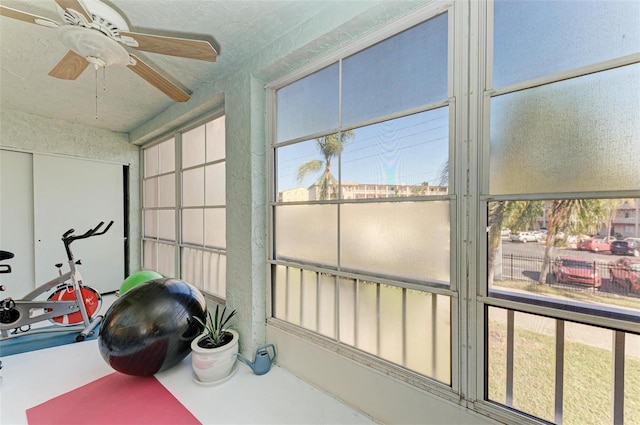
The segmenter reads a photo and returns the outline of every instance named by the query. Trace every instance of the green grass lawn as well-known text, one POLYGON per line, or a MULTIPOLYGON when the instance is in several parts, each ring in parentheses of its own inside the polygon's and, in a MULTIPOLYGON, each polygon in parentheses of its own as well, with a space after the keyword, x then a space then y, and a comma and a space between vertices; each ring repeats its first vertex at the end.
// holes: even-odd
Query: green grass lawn
MULTIPOLYGON (((612 423, 612 352, 608 350, 566 340, 565 345, 565 353, 563 419, 563 425, 599 425, 612 423)), ((555 337, 529 330, 516 328, 514 335, 514 374, 513 407, 517 409, 554 423, 555 337)), ((489 399, 504 404, 506 403, 506 324, 492 320, 490 324, 489 343, 489 399)), ((640 424, 640 359, 627 355, 625 363, 625 395, 624 424, 640 424)))

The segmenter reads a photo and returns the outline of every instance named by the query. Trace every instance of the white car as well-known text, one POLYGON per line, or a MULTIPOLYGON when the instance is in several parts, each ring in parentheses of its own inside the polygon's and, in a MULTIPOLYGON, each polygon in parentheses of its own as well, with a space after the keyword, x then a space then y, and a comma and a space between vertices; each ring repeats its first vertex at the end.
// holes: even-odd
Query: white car
POLYGON ((522 232, 511 233, 510 240, 514 242, 524 242, 522 243, 531 242, 535 242, 539 240, 537 238, 533 233, 524 231, 522 232))

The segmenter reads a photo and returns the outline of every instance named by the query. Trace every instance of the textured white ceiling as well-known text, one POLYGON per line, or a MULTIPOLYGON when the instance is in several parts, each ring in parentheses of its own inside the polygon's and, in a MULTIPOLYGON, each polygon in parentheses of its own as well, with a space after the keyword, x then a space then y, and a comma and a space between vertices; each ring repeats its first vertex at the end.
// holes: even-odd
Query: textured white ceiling
MULTIPOLYGON (((66 49, 57 38, 56 30, 0 16, 0 107, 70 122, 127 133, 143 124, 175 103, 127 68, 110 68, 96 72, 90 65, 77 80, 71 81, 57 79, 46 75, 66 53, 66 49)), ((324 1, 284 1, 272 0, 244 1, 164 0, 104 0, 122 15, 133 32, 209 40, 218 52, 218 61, 213 63, 130 50, 187 92, 194 92, 233 71, 279 37, 302 24, 330 4, 324 1)), ((21 1, 17 0, 1 0, 2 5, 45 17, 61 23, 54 0, 21 1)))

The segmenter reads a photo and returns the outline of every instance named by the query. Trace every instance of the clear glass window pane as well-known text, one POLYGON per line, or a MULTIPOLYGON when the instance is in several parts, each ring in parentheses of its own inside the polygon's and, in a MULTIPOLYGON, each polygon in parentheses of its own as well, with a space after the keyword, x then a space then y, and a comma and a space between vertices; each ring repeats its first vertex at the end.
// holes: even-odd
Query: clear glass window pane
POLYGON ((276 150, 277 162, 277 184, 278 202, 291 202, 321 199, 329 199, 329 195, 322 197, 318 186, 324 182, 331 187, 327 193, 331 193, 331 198, 335 199, 337 192, 337 180, 338 152, 327 145, 324 153, 322 143, 328 139, 337 137, 335 134, 316 139, 281 147, 276 150), (325 173, 330 169, 332 173, 325 173))
POLYGON ((204 167, 199 167, 191 170, 184 171, 182 175, 182 188, 183 206, 204 206, 204 167))
POLYGON ((158 177, 158 207, 173 207, 175 204, 175 174, 170 174, 158 177))
POLYGON ((193 129, 182 134, 182 167, 186 168, 204 163, 206 158, 205 153, 205 126, 201 125, 193 129))
POLYGON ((158 145, 157 145, 144 149, 144 177, 154 176, 158 174, 158 160, 159 150, 158 145))
POLYGON ((158 144, 159 152, 159 173, 171 172, 175 170, 175 142, 174 138, 158 144))
POLYGON ((206 181, 205 185, 206 189, 205 201, 205 205, 210 206, 214 206, 225 205, 226 201, 225 180, 225 163, 219 163, 211 165, 205 167, 205 175, 206 181))
POLYGON ((434 201, 436 202, 372 203, 350 204, 341 205, 340 220, 341 237, 340 241, 341 267, 345 269, 423 280, 435 281, 449 285, 450 273, 450 207, 448 201, 434 201))
POLYGON ((490 194, 633 190, 640 188, 640 174, 638 170, 640 122, 640 65, 636 64, 497 97, 491 100, 490 155, 490 194))
POLYGON ((209 162, 224 159, 226 154, 225 153, 225 116, 222 116, 205 124, 206 136, 206 161, 209 162))
POLYGON ((640 44, 640 1, 511 1, 499 0, 494 3, 494 87, 499 87, 628 55, 638 52, 640 44))
POLYGON ((224 249, 226 246, 226 223, 225 219, 226 213, 226 208, 209 208, 205 210, 205 246, 224 249))
POLYGON ((490 294, 498 293, 527 294, 550 298, 571 310, 578 303, 607 310, 612 310, 640 316, 640 306, 636 294, 640 294, 640 272, 636 272, 635 268, 640 269, 640 261, 633 256, 640 253, 640 199, 619 199, 580 198, 576 199, 556 199, 536 201, 510 200, 488 202, 488 239, 487 262, 488 284, 490 294))
POLYGON ((326 68, 282 88, 277 91, 277 141, 280 142, 337 128, 338 124, 339 72, 338 63, 326 68))
POLYGON ((182 212, 182 229, 183 243, 198 245, 203 245, 203 237, 204 233, 203 224, 203 209, 184 209, 182 212))
POLYGON ((275 258, 280 259, 288 259, 302 261, 310 263, 327 265, 336 267, 337 261, 337 205, 286 205, 275 207, 275 258))
POLYGON ((449 121, 448 108, 441 108, 345 132, 345 143, 341 161, 342 199, 386 198, 391 197, 440 195, 447 194, 449 147, 449 121))
POLYGON ((143 182, 143 195, 144 199, 143 203, 143 207, 148 208, 158 207, 158 180, 157 176, 152 178, 146 179, 143 182))
POLYGON ((175 241, 175 230, 176 226, 175 219, 175 210, 158 210, 158 237, 163 240, 171 241, 175 241))
POLYGON ((448 42, 448 14, 444 13, 343 60, 342 125, 348 125, 426 104, 447 98, 448 42))
POLYGON ((625 371, 624 386, 625 390, 624 401, 624 418, 626 423, 640 423, 640 397, 638 397, 638 390, 640 387, 640 335, 629 333, 625 333, 625 371))

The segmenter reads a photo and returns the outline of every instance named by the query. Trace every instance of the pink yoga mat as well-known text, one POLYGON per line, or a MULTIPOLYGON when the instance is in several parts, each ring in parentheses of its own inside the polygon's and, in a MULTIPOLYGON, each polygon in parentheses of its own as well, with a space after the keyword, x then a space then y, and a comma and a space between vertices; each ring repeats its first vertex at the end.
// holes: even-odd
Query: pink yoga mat
POLYGON ((48 425, 97 424, 112 425, 143 424, 157 425, 168 424, 174 425, 201 424, 155 377, 139 377, 114 373, 26 410, 29 425, 48 425))

